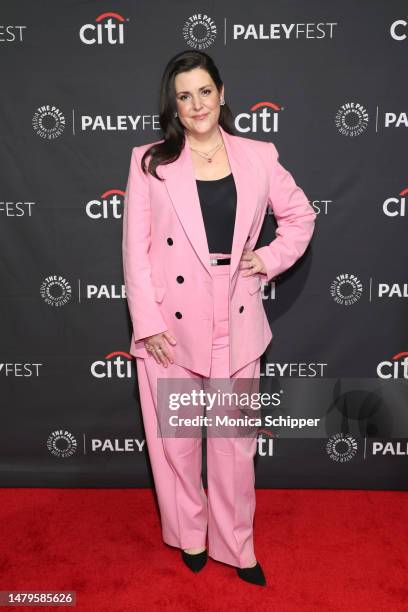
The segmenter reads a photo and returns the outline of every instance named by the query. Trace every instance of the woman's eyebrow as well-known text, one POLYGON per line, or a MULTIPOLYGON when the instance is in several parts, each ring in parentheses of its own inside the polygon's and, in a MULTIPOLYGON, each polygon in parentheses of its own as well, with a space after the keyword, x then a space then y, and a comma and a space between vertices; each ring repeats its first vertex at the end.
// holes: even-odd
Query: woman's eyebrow
MULTIPOLYGON (((208 87, 212 85, 210 84, 206 85, 205 85, 199 88, 200 90, 208 87)), ((181 92, 177 92, 176 95, 178 95, 182 93, 191 93, 188 91, 179 91, 181 92)))

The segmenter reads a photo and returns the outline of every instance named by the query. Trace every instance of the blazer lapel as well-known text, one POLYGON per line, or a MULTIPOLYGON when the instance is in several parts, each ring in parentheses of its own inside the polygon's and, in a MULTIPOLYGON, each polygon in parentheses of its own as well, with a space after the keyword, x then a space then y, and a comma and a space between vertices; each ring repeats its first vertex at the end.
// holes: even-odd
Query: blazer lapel
MULTIPOLYGON (((159 166, 163 178, 169 195, 181 223, 191 244, 211 277, 211 266, 209 262, 209 253, 206 235, 195 178, 191 152, 187 140, 178 159, 172 163, 159 166)), ((251 161, 237 139, 219 126, 224 143, 235 182, 237 194, 237 202, 235 222, 231 254, 230 277, 232 277, 238 265, 249 231, 254 216, 257 203, 257 193, 254 172, 251 172, 251 161)))

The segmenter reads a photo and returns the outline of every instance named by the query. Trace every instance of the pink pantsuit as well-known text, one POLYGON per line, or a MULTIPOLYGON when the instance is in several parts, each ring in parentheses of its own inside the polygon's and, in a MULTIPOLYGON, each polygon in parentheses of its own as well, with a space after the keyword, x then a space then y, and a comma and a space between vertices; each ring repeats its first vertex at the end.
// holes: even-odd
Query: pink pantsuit
POLYGON ((201 439, 158 437, 156 422, 156 391, 158 378, 193 378, 204 386, 212 378, 259 378, 260 357, 273 337, 263 307, 260 288, 262 279, 269 280, 291 266, 304 252, 312 236, 316 215, 300 187, 278 161, 278 152, 273 144, 232 135, 220 127, 237 190, 237 205, 230 265, 211 266, 210 259, 189 147, 185 146, 176 162, 158 166, 157 173, 166 179, 161 182, 140 169, 140 159, 148 144, 133 148, 129 176, 125 196, 123 223, 123 262, 127 298, 133 326, 130 353, 136 357, 138 381, 146 437, 160 509, 163 539, 167 543, 184 549, 205 545, 207 526, 209 555, 218 560, 239 567, 254 565, 253 522, 255 506, 254 455, 256 451, 256 438, 207 438, 208 500, 203 489, 201 478, 201 439), (278 226, 275 239, 268 245, 255 250, 264 262, 267 273, 244 277, 238 265, 244 249, 253 249, 262 226, 267 205, 272 207, 278 226), (157 363, 144 346, 144 338, 168 330, 176 337, 177 344, 170 347, 175 363, 165 367, 157 363), (184 282, 176 282, 181 275, 184 282))

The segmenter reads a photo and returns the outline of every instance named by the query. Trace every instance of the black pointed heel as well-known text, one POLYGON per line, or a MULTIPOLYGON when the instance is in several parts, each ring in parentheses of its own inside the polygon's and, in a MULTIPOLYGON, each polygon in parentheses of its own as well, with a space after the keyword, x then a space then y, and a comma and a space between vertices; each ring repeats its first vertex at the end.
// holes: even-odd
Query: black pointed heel
POLYGON ((245 581, 258 585, 262 586, 266 586, 266 579, 261 566, 258 561, 254 567, 245 568, 241 568, 237 567, 236 570, 239 577, 245 581))
POLYGON ((205 550, 199 553, 195 554, 191 554, 187 553, 183 550, 181 551, 182 555, 182 558, 184 562, 192 571, 196 573, 200 571, 205 565, 207 561, 208 553, 206 548, 205 550))

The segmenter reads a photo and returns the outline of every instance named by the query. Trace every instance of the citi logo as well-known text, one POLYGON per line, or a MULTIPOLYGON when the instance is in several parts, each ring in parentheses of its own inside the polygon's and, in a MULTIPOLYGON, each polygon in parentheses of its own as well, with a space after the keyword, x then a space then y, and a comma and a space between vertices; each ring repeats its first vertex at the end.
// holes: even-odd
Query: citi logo
POLYGON ((122 216, 123 201, 125 194, 124 190, 116 189, 110 189, 101 194, 100 199, 94 199, 88 202, 87 203, 85 209, 87 216, 92 219, 120 219, 122 216))
MULTIPOLYGON (((262 300, 274 300, 277 298, 276 291, 276 280, 274 280, 267 283, 262 281, 261 286, 261 296, 262 300)), ((279 279, 278 275, 275 279, 279 279)))
POLYGON ((406 19, 400 19, 393 22, 390 27, 390 34, 393 39, 397 41, 405 41, 408 36, 408 23, 406 19))
POLYGON ((275 434, 271 431, 267 429, 260 429, 258 433, 257 442, 257 451, 258 455, 263 456, 274 456, 274 445, 273 445, 275 434))
POLYGON ((389 360, 385 360, 379 363, 377 367, 377 376, 382 379, 408 379, 408 352, 404 351, 396 354, 389 360))
POLYGON ((403 188, 405 189, 401 190, 397 197, 390 197, 385 200, 382 206, 383 213, 389 217, 406 217, 406 199, 405 197, 408 193, 408 188, 403 188))
POLYGON ((279 112, 285 108, 276 103, 266 101, 262 101, 255 104, 250 108, 250 112, 244 112, 237 115, 235 121, 235 126, 238 131, 242 133, 250 132, 254 133, 261 132, 265 133, 278 132, 278 128, 279 112))
POLYGON ((92 376, 99 379, 112 378, 126 378, 130 379, 132 376, 132 365, 133 357, 128 352, 120 351, 115 351, 108 354, 101 360, 94 361, 91 365, 91 372, 92 376))
POLYGON ((84 24, 79 31, 79 35, 81 42, 87 45, 92 45, 96 44, 101 45, 106 43, 111 45, 124 44, 124 28, 125 18, 119 14, 114 12, 108 12, 100 14, 95 20, 95 23, 84 24))

